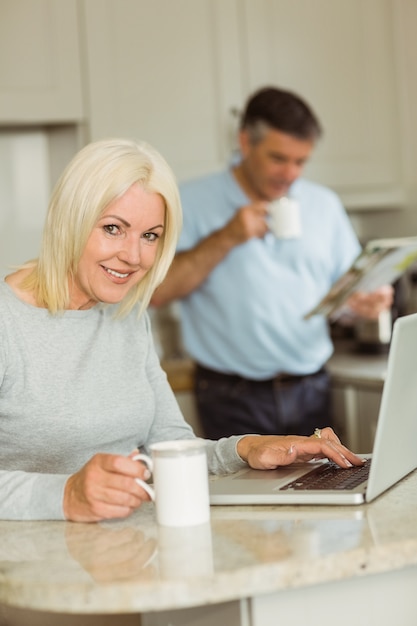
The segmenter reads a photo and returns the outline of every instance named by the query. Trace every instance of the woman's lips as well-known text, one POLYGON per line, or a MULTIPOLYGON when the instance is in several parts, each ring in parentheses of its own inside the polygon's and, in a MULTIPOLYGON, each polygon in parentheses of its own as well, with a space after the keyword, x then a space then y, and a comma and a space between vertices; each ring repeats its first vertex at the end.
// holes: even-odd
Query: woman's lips
POLYGON ((115 270, 109 269, 111 268, 105 268, 106 271, 110 274, 118 278, 125 278, 129 276, 129 272, 125 273, 122 273, 115 270))
POLYGON ((123 272, 113 269, 109 268, 105 266, 101 266, 106 274, 107 276, 111 277, 112 281, 117 283, 124 284, 129 278, 133 273, 134 272, 123 272))

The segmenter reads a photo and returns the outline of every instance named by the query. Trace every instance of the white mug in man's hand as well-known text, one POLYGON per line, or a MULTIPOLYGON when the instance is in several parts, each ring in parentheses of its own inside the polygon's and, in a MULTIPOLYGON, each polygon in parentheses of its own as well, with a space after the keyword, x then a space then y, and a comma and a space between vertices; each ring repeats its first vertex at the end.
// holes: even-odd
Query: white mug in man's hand
POLYGON ((207 458, 205 440, 199 439, 189 439, 160 442, 150 445, 151 457, 141 453, 134 456, 133 460, 142 461, 154 476, 154 488, 138 477, 135 481, 144 489, 155 503, 157 521, 159 525, 176 527, 183 526, 191 526, 208 522, 210 518, 207 458))
POLYGON ((286 197, 282 197, 269 204, 268 209, 269 216, 268 221, 271 232, 278 238, 300 238, 302 230, 301 226, 300 209, 297 201, 291 198, 286 197))

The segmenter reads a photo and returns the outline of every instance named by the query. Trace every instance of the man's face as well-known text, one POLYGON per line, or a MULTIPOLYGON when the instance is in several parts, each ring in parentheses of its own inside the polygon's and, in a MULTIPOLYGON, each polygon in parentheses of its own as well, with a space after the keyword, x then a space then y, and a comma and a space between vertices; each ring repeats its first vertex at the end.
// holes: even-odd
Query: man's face
POLYGON ((276 130, 268 129, 264 137, 257 143, 251 144, 247 131, 242 131, 240 135, 240 143, 243 158, 241 164, 241 172, 252 195, 261 200, 271 201, 287 194, 290 186, 301 175, 303 168, 313 149, 314 145, 311 140, 302 140, 276 130))

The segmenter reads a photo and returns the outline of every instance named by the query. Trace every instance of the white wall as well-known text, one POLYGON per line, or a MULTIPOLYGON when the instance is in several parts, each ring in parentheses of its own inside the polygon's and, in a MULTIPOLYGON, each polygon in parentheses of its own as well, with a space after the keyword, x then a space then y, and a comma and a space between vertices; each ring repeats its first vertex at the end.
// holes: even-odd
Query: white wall
POLYGON ((24 262, 38 255, 42 229, 52 188, 62 170, 83 142, 80 130, 73 125, 59 126, 0 129, 0 279, 10 272, 10 267, 24 262))
POLYGON ((0 134, 0 275, 3 276, 10 271, 9 265, 21 263, 37 255, 39 246, 40 236, 46 210, 50 188, 48 142, 45 133, 40 130, 6 131, 0 134))

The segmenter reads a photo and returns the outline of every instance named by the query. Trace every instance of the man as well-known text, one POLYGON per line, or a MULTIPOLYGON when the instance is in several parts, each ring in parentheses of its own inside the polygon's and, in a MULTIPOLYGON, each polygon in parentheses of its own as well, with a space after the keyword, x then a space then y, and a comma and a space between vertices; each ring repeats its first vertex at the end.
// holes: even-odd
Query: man
MULTIPOLYGON (((183 340, 187 351, 196 362, 195 394, 200 419, 206 437, 215 439, 233 434, 252 433, 311 434, 316 427, 331 423, 329 377, 324 367, 333 350, 326 319, 318 315, 306 321, 303 317, 321 298, 350 265, 360 250, 360 245, 338 197, 329 189, 301 178, 302 171, 321 133, 320 124, 309 106, 295 94, 266 86, 249 99, 242 118, 239 137, 241 160, 229 169, 182 185, 181 196, 184 212, 184 226, 176 256, 165 280, 154 294, 152 304, 158 307, 180 297, 183 340), (277 239, 269 230, 268 203, 284 196, 294 199, 299 207, 302 230, 301 236, 293 239, 277 239)), ((357 295, 348 302, 354 313, 372 317, 391 304, 393 290, 388 286, 377 292, 357 295)))

